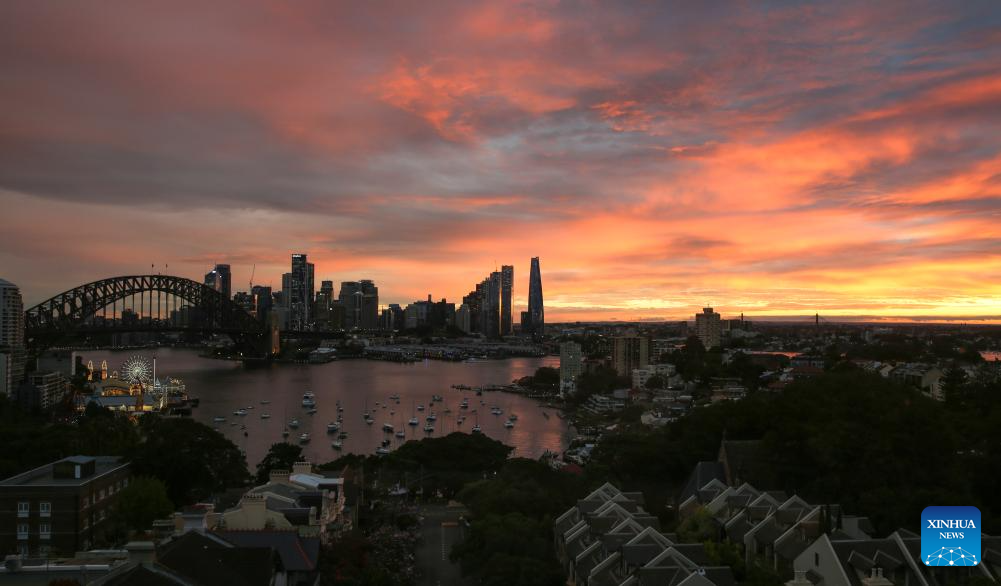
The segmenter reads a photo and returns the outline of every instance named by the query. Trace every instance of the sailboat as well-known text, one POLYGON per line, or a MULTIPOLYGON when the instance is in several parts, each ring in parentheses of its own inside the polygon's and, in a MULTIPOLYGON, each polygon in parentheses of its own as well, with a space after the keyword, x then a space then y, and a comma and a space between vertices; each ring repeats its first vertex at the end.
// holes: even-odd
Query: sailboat
POLYGON ((371 425, 374 423, 374 420, 371 413, 368 408, 367 403, 367 399, 366 397, 365 404, 364 419, 366 424, 371 425))
POLYGON ((404 423, 402 414, 401 413, 400 423, 396 430, 394 434, 397 439, 404 440, 406 437, 406 433, 404 430, 404 423))
POLYGON ((413 426, 417 426, 419 423, 419 421, 415 415, 415 412, 413 412, 413 415, 408 422, 408 425, 413 426))

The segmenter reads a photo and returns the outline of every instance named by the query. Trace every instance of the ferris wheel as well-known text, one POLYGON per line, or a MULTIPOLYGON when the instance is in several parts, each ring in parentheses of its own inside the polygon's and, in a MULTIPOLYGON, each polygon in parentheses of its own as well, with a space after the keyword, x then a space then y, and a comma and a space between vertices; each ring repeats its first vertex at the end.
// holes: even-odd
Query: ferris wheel
POLYGON ((122 379, 130 383, 140 385, 145 387, 151 382, 152 376, 152 370, 150 362, 145 358, 139 355, 135 355, 126 360, 122 366, 120 375, 122 379))

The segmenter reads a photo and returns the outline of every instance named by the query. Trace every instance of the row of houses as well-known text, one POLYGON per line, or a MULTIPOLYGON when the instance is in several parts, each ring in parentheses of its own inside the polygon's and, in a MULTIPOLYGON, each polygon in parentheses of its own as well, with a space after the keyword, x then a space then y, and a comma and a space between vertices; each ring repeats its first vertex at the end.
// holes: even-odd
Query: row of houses
POLYGON ((680 544, 676 536, 660 532, 658 519, 643 508, 644 499, 641 493, 623 492, 613 485, 606 483, 578 502, 554 521, 554 543, 558 558, 567 573, 569 584, 584 586, 648 586, 652 585, 719 586, 733 586, 736 581, 730 568, 712 563, 702 544, 680 544))
POLYGON ((718 530, 717 540, 738 544, 747 562, 768 565, 792 586, 944 586, 977 578, 993 581, 1001 580, 1001 537, 982 536, 983 563, 964 567, 936 567, 925 564, 921 557, 921 535, 900 528, 886 537, 875 537, 873 528, 867 517, 844 514, 837 504, 811 504, 796 495, 789 496, 777 491, 761 491, 747 483, 736 486, 726 484, 726 471, 721 462, 701 462, 685 490, 690 491, 679 507, 679 516, 708 515, 718 530), (690 487, 706 481, 693 491, 690 487))
MULTIPOLYGON (((848 514, 837 503, 814 504, 795 494, 759 489, 744 480, 745 472, 754 466, 756 442, 723 440, 717 460, 697 463, 679 497, 678 521, 702 528, 703 538, 737 547, 746 564, 769 568, 790 586, 944 586, 976 579, 1001 581, 1001 537, 982 536, 983 562, 973 566, 944 568, 922 563, 919 535, 902 528, 885 537, 877 537, 868 517, 848 514)), ((715 558, 704 543, 687 543, 675 533, 662 532, 657 518, 644 509, 643 494, 623 491, 607 483, 579 501, 554 521, 554 545, 559 559, 567 573, 568 584, 580 586, 731 586, 737 582, 731 569, 715 558)))

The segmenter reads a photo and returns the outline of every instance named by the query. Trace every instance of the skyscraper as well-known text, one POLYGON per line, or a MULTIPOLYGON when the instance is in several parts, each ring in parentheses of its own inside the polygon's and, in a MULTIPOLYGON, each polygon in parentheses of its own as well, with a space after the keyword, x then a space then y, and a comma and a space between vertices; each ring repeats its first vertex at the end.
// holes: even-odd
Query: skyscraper
POLYGON ((205 286, 217 291, 221 291, 221 278, 217 271, 214 269, 205 274, 203 282, 205 286))
POLYGON ((511 297, 513 286, 513 266, 504 265, 501 271, 492 271, 488 277, 476 285, 475 289, 462 298, 462 305, 467 306, 469 313, 467 333, 480 333, 487 338, 497 338, 510 333, 512 327, 511 310, 511 297))
POLYGON ((379 329, 378 288, 372 280, 363 279, 359 281, 342 281, 338 299, 345 309, 344 329, 349 330, 354 328, 372 330, 379 329))
POLYGON ((378 329, 379 324, 378 301, 378 288, 374 284, 372 280, 361 280, 359 283, 362 296, 361 298, 360 317, 360 328, 367 330, 373 330, 378 329))
POLYGON ((500 331, 502 336, 510 335, 513 331, 512 312, 512 297, 514 278, 514 267, 511 265, 503 265, 501 268, 501 295, 500 318, 500 331))
POLYGON ((487 313, 485 322, 486 326, 484 333, 489 337, 495 338, 501 336, 501 302, 502 276, 499 271, 493 271, 487 281, 487 301, 484 305, 487 313))
POLYGON ((231 278, 231 268, 229 264, 217 264, 215 267, 215 271, 219 276, 219 283, 220 287, 218 290, 228 299, 232 297, 231 278))
POLYGON ((528 322, 529 331, 524 333, 529 333, 534 337, 541 337, 544 333, 545 322, 541 273, 539 262, 539 257, 532 257, 531 264, 529 287, 528 310, 528 322))
POLYGON ((329 300, 333 298, 333 280, 322 280, 321 283, 320 294, 324 294, 329 300))
POLYGON ((345 330, 350 330, 361 327, 361 314, 362 296, 360 283, 356 281, 346 281, 341 283, 338 298, 340 303, 344 308, 344 322, 343 326, 345 330))
POLYGON ((231 288, 231 269, 229 264, 216 264, 213 270, 205 274, 204 281, 205 285, 223 294, 227 299, 231 298, 232 291, 231 288))
POLYGON ((703 313, 695 315, 695 325, 696 335, 700 340, 706 349, 721 346, 722 329, 721 316, 710 307, 703 308, 703 313))
POLYGON ((300 331, 308 329, 312 320, 312 307, 314 295, 314 264, 307 262, 307 255, 302 253, 291 254, 291 272, 287 274, 287 290, 285 277, 283 274, 283 288, 289 313, 289 326, 291 330, 300 331))
POLYGON ((313 320, 315 328, 322 331, 330 330, 330 316, 331 304, 333 300, 333 282, 329 280, 322 281, 320 289, 316 296, 313 309, 313 320))
POLYGON ((25 329, 23 301, 18 287, 9 281, 0 278, 0 395, 12 396, 24 377, 26 356, 25 345, 25 329))
POLYGON ((257 318, 262 321, 266 321, 267 315, 272 305, 272 290, 270 286, 254 285, 251 290, 251 294, 253 298, 254 309, 254 313, 257 318))

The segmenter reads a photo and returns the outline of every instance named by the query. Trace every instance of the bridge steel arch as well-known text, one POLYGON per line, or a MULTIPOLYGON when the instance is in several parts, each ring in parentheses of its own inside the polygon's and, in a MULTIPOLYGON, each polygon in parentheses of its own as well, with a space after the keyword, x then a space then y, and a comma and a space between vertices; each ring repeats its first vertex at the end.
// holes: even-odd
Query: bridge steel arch
MULTIPOLYGON (((132 297, 154 292, 175 296, 188 302, 199 309, 199 322, 183 329, 195 329, 208 332, 226 333, 238 340, 249 337, 264 337, 265 327, 250 314, 219 292, 203 284, 186 278, 166 275, 139 275, 108 278, 81 285, 52 297, 25 311, 26 337, 31 340, 48 339, 72 333, 85 327, 87 320, 109 305, 132 297)), ((137 326, 136 331, 151 331, 165 329, 137 326)))

